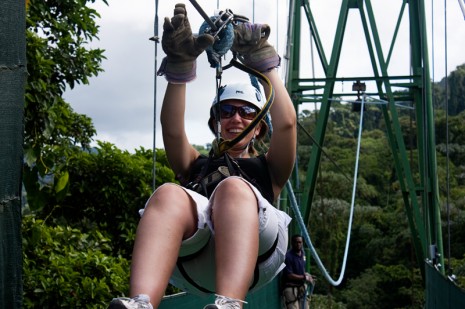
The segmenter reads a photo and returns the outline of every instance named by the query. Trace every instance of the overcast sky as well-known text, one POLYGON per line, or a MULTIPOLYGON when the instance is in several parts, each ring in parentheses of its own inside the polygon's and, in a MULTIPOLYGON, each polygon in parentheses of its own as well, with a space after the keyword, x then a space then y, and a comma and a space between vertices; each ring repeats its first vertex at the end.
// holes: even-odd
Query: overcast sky
MULTIPOLYGON (((154 35, 155 0, 109 0, 109 6, 98 3, 94 6, 101 15, 99 41, 93 42, 92 47, 104 48, 107 59, 103 61, 103 72, 86 86, 78 86, 74 89, 66 92, 65 97, 75 111, 91 117, 97 131, 95 139, 114 143, 118 148, 132 151, 138 147, 152 148, 154 137, 154 108, 156 104, 156 147, 163 148, 159 114, 166 82, 162 76, 156 79, 157 88, 155 92, 154 67, 155 58, 159 65, 164 55, 159 44, 156 58, 154 43, 148 39, 154 35), (153 97, 157 92, 156 103, 153 97)), ((186 126, 191 143, 201 145, 211 142, 213 137, 206 124, 215 90, 215 70, 210 68, 205 53, 199 57, 197 79, 188 85, 188 96, 186 126)), ((205 12, 211 16, 219 4, 220 9, 229 8, 235 13, 247 16, 256 22, 270 24, 272 31, 270 40, 283 56, 286 43, 288 0, 259 0, 251 1, 225 0, 221 1, 197 0, 205 12)), ((361 28, 359 15, 350 13, 338 72, 346 76, 368 76, 371 71, 361 28)), ((431 62, 432 78, 439 80, 445 76, 444 5, 443 1, 434 1, 434 22, 431 24, 431 0, 426 0, 430 57, 435 59, 431 62), (434 32, 430 31, 433 23, 434 32)), ((447 1, 447 37, 448 41, 447 66, 449 73, 465 61, 465 22, 458 1, 447 1)), ((312 0, 311 5, 328 61, 330 57, 335 28, 340 8, 341 0, 312 0)), ((402 1, 372 0, 375 16, 383 46, 385 56, 387 55, 402 1)), ((389 75, 408 74, 409 63, 408 54, 408 31, 404 20, 389 67, 389 75)), ((171 16, 175 4, 183 0, 173 1, 159 1, 159 35, 161 36, 164 16, 171 16)), ((197 31, 203 21, 189 1, 185 1, 193 32, 197 31)), ((248 77, 234 68, 223 73, 224 83, 248 77)), ((301 61, 310 75, 311 62, 306 58, 301 61)), ((337 87, 350 89, 351 85, 342 84, 337 87)), ((309 42, 302 41, 303 46, 309 50, 309 42)), ((317 65, 316 70, 317 78, 320 71, 317 65)), ((309 32, 303 28, 304 37, 309 32)), ((231 58, 228 54, 225 65, 231 58)))

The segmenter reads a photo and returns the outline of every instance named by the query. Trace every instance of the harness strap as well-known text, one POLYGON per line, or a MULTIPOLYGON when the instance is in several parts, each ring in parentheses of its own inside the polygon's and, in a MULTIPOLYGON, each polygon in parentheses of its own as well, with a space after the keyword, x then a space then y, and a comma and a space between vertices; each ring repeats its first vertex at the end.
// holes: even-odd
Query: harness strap
POLYGON ((276 248, 278 243, 279 237, 279 235, 277 235, 275 240, 273 244, 266 252, 259 256, 258 256, 257 260, 257 264, 259 264, 267 260, 272 255, 276 248))
POLYGON ((266 252, 259 256, 258 256, 256 265, 254 271, 254 279, 252 284, 249 289, 249 290, 255 287, 258 282, 259 278, 259 264, 267 260, 272 255, 276 248, 278 243, 279 235, 280 234, 278 234, 273 244, 266 252))
POLYGON ((289 286, 284 289, 291 288, 292 290, 293 296, 296 298, 293 300, 286 300, 285 303, 287 305, 300 301, 303 297, 304 299, 305 294, 300 294, 300 288, 302 288, 302 286, 289 286))
POLYGON ((214 155, 211 151, 207 160, 203 166, 198 176, 192 181, 187 184, 186 187, 190 188, 199 193, 203 192, 204 196, 208 196, 207 188, 210 183, 218 181, 221 177, 225 178, 229 176, 239 176, 243 178, 254 185, 255 183, 254 179, 247 175, 241 168, 237 161, 233 158, 227 153, 224 153, 223 156, 226 166, 228 170, 228 173, 218 173, 217 177, 214 175, 211 176, 207 175, 209 166, 214 158, 214 155))
MULTIPOLYGON (((178 257, 177 264, 178 269, 186 281, 193 286, 199 290, 205 293, 214 293, 214 291, 211 291, 201 286, 190 277, 183 265, 183 263, 193 259, 197 257, 205 248, 209 244, 208 240, 205 245, 201 249, 196 252, 186 256, 182 257, 178 257)), ((259 278, 259 267, 258 269, 259 264, 267 260, 272 255, 276 248, 278 243, 279 236, 278 234, 272 246, 264 253, 258 256, 256 265, 254 271, 254 278, 253 282, 249 288, 249 290, 254 288, 258 282, 259 278)))
MULTIPOLYGON (((211 291, 201 286, 196 282, 189 275, 185 269, 183 263, 191 260, 197 257, 207 246, 210 240, 210 239, 209 239, 202 248, 195 252, 191 254, 182 257, 178 257, 177 262, 176 264, 181 274, 187 282, 199 290, 205 293, 214 293, 214 291, 211 291)), ((211 238, 211 234, 210 237, 211 238)))

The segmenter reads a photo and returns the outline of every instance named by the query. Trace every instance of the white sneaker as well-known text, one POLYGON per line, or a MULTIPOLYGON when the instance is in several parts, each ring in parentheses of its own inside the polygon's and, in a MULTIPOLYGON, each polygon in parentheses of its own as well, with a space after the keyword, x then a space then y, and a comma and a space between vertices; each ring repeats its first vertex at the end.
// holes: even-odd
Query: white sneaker
POLYGON ((150 298, 149 296, 144 294, 140 294, 132 298, 120 297, 122 298, 114 298, 111 302, 108 308, 109 309, 153 309, 153 307, 150 303, 150 298))
POLYGON ((217 296, 214 304, 210 304, 204 307, 204 309, 240 309, 241 307, 240 303, 247 303, 244 301, 227 297, 220 295, 215 295, 217 296))

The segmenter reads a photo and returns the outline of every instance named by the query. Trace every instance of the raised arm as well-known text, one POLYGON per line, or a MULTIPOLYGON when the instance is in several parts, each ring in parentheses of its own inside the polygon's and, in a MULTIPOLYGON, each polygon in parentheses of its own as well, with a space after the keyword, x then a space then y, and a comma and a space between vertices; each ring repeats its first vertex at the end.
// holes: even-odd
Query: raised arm
MULTIPOLYGON (((275 68, 270 71, 264 73, 270 80, 275 92, 275 98, 270 110, 273 130, 271 137, 270 145, 266 156, 273 182, 275 194, 280 192, 284 186, 290 175, 294 165, 296 153, 296 115, 294 107, 286 89, 275 68)), ((267 85, 264 85, 265 93, 269 91, 267 85)))
MULTIPOLYGON (((271 46, 267 40, 270 33, 270 27, 265 24, 259 24, 243 23, 235 26, 235 37, 233 47, 233 51, 237 52, 241 61, 246 65, 266 75, 270 80, 275 92, 275 99, 270 111, 272 120, 273 130, 270 147, 266 155, 270 170, 270 175, 272 176, 275 198, 283 188, 291 173, 295 159, 296 147, 296 114, 293 105, 286 89, 283 83, 279 77, 275 68, 279 66, 280 62, 280 58, 275 49, 271 46)), ((270 90, 266 84, 263 85, 268 96, 270 90)))
POLYGON ((168 82, 163 103, 161 114, 161 120, 164 144, 168 159, 172 168, 176 175, 185 176, 193 160, 195 160, 199 154, 189 143, 185 130, 184 119, 185 115, 186 93, 186 83, 192 81, 196 76, 196 59, 214 40, 211 35, 205 34, 198 36, 193 36, 187 16, 187 12, 184 4, 176 4, 172 18, 165 17, 163 28, 162 46, 166 56, 163 60, 157 75, 165 75, 168 82))
POLYGON ((185 130, 185 118, 186 84, 178 84, 168 83, 165 94, 161 111, 160 119, 162 128, 164 145, 167 156, 171 166, 176 175, 180 175, 185 176, 192 162, 196 159, 199 154, 189 143, 185 130))

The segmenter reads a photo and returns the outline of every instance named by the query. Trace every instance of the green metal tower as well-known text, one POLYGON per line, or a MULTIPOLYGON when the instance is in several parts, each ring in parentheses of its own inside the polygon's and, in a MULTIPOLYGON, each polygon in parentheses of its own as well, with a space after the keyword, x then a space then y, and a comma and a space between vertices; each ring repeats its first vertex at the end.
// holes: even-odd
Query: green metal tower
POLYGON ((22 163, 24 94, 26 74, 25 1, 7 0, 0 5, 0 308, 22 308, 22 253, 21 248, 22 244, 21 235, 21 177, 22 163))
MULTIPOLYGON (((324 145, 325 135, 333 97, 354 97, 354 92, 335 92, 335 84, 345 82, 354 83, 352 90, 366 91, 358 86, 371 83, 373 90, 369 95, 387 103, 381 106, 387 130, 387 136, 393 154, 395 166, 400 185, 417 258, 420 266, 427 260, 432 260, 444 274, 443 248, 440 222, 438 185, 437 180, 434 127, 424 1, 418 0, 391 2, 392 7, 399 4, 399 13, 389 48, 384 50, 386 40, 381 41, 380 35, 371 0, 342 0, 338 19, 333 21, 337 24, 331 54, 327 54, 323 46, 313 11, 309 0, 293 0, 290 7, 289 36, 287 55, 289 61, 286 79, 287 86, 297 110, 301 104, 311 102, 319 104, 318 116, 316 129, 313 133, 315 142, 319 145, 324 145), (343 43, 347 28, 349 17, 359 19, 366 45, 358 48, 367 48, 368 60, 371 64, 372 74, 365 76, 341 76, 338 71, 341 57, 344 52, 343 43), (418 161, 414 163, 409 159, 404 142, 404 136, 399 122, 397 100, 408 101, 414 109, 417 123, 418 161), (409 47, 403 56, 411 61, 406 75, 390 75, 391 56, 396 47, 399 31, 403 22, 408 23, 409 39, 409 47), (306 20, 311 41, 318 56, 321 76, 303 77, 303 69, 311 67, 312 63, 304 63, 302 59, 312 59, 310 52, 301 46, 303 29, 306 20), (402 97, 395 93, 395 89, 403 89, 402 97), (412 170, 419 170, 420 176, 414 177, 412 170)), ((312 202, 314 195, 322 150, 313 144, 311 151, 301 205, 304 221, 308 222, 312 202)), ((325 26, 332 21, 328 17, 325 21, 325 26)), ((421 267, 424 279, 426 271, 421 267)))

